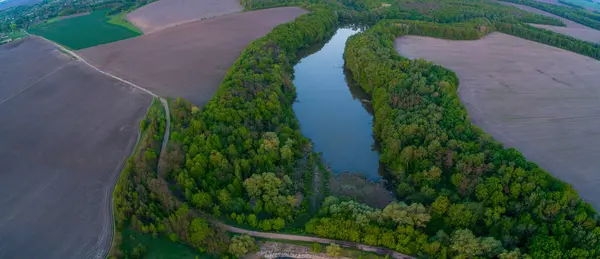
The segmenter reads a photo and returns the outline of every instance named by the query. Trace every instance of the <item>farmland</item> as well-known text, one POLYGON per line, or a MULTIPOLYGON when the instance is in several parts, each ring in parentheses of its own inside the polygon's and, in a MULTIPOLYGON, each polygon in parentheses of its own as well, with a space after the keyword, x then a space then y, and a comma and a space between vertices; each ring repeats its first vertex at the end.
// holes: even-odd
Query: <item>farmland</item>
POLYGON ((592 59, 548 46, 498 33, 493 33, 480 40, 474 41, 453 41, 414 36, 400 37, 395 44, 401 55, 411 58, 423 58, 442 65, 456 72, 461 83, 459 91, 461 100, 465 105, 473 122, 509 147, 515 147, 529 159, 534 161, 557 177, 573 185, 579 192, 582 197, 596 207, 600 208, 600 192, 597 187, 600 181, 596 168, 600 168, 600 161, 596 158, 600 152, 600 141, 597 137, 600 120, 598 98, 600 94, 597 83, 600 79, 600 63, 592 59))
POLYGON ((112 189, 122 165, 132 151, 137 139, 139 122, 144 115, 152 98, 148 95, 101 74, 57 50, 52 44, 35 37, 30 37, 0 46, 0 103, 0 163, 3 168, 0 177, 0 205, 5 213, 0 214, 0 258, 92 258, 105 256, 111 241, 113 222, 110 207, 112 189))
POLYGON ((212 97, 230 67, 239 56, 243 49, 252 41, 264 35, 277 25, 288 22, 307 11, 294 7, 286 7, 247 12, 221 16, 206 20, 186 24, 139 37, 78 51, 85 59, 103 70, 139 85, 143 86, 149 90, 165 97, 181 97, 191 101, 197 105, 203 105, 212 97))
POLYGON ((241 11, 243 8, 237 0, 205 0, 201 1, 195 0, 179 0, 175 1, 167 0, 161 0, 141 7, 132 12, 127 15, 127 19, 140 29, 146 34, 151 33, 170 27, 185 23, 241 11))
POLYGON ((121 40, 138 36, 140 33, 124 26, 117 24, 114 21, 110 22, 111 18, 106 16, 107 10, 99 10, 90 13, 89 15, 78 16, 40 25, 30 29, 29 32, 43 37, 58 43, 71 49, 77 50, 103 44, 121 40))
POLYGON ((595 43, 600 43, 600 31, 553 14, 548 12, 543 11, 529 6, 512 3, 502 2, 498 2, 505 5, 514 6, 522 10, 529 12, 540 14, 546 16, 555 18, 561 20, 567 26, 565 27, 553 26, 549 25, 533 24, 529 24, 536 27, 554 31, 554 32, 570 36, 578 39, 595 43))

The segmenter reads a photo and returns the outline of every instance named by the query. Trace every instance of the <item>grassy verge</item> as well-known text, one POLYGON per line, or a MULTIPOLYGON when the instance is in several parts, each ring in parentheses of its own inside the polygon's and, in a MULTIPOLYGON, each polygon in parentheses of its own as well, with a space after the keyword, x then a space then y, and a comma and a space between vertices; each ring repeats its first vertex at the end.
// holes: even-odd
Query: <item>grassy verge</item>
MULTIPOLYGON (((129 254, 128 252, 132 251, 134 247, 141 243, 139 242, 141 241, 135 242, 135 234, 130 239, 129 235, 137 233, 140 236, 152 236, 150 235, 135 232, 128 228, 123 226, 126 222, 119 222, 118 208, 116 206, 115 202, 122 190, 127 188, 127 183, 131 172, 130 161, 128 161, 128 165, 123 170, 116 184, 113 194, 113 211, 115 219, 114 235, 109 254, 109 258, 118 258, 121 253, 129 254)), ((144 119, 140 123, 140 133, 133 153, 131 158, 139 156, 141 150, 144 150, 147 146, 148 135, 155 133, 147 131, 151 130, 148 126, 153 120, 160 121, 165 118, 165 110, 160 101, 155 98, 150 106, 144 119)))
POLYGON ((124 27, 132 31, 136 32, 140 34, 143 34, 143 32, 133 24, 128 21, 126 17, 129 12, 125 11, 122 12, 115 15, 108 16, 109 18, 108 23, 124 27))

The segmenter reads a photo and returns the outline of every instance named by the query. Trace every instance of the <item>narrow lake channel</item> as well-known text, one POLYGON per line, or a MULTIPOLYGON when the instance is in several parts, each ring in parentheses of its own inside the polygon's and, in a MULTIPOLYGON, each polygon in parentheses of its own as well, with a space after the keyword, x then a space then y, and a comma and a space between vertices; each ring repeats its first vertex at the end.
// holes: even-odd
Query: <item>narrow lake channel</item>
POLYGON ((300 128, 303 134, 312 140, 314 150, 323 154, 323 158, 327 164, 331 166, 336 173, 348 172, 361 173, 371 180, 377 180, 381 178, 378 172, 379 167, 378 154, 374 147, 375 142, 372 133, 373 116, 369 113, 367 104, 363 105, 366 100, 367 96, 359 87, 349 83, 350 78, 345 75, 343 55, 346 41, 349 37, 359 32, 359 30, 346 28, 340 28, 335 34, 321 49, 301 59, 295 67, 295 76, 294 83, 297 89, 297 100, 293 106, 294 111, 300 122, 300 128))

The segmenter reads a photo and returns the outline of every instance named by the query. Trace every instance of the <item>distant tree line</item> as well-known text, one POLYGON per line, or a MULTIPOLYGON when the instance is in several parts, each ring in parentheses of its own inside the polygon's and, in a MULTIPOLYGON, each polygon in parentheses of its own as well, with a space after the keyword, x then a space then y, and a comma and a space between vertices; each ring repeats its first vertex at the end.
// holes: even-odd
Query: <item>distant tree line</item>
POLYGON ((342 21, 350 22, 373 23, 385 19, 393 19, 416 20, 444 23, 454 23, 477 18, 481 18, 509 22, 520 22, 564 26, 562 21, 549 17, 520 10, 519 9, 485 1, 474 1, 452 0, 437 1, 417 0, 410 1, 404 0, 391 0, 385 1, 375 0, 265 0, 241 0, 242 4, 248 9, 258 9, 282 6, 304 6, 312 4, 319 4, 335 11, 342 21))
POLYGON ((600 30, 600 14, 591 12, 584 9, 572 8, 556 5, 544 3, 532 0, 499 0, 502 1, 509 2, 528 6, 548 12, 564 18, 587 26, 596 29, 600 30))
POLYGON ((595 59, 600 60, 600 44, 584 41, 565 35, 553 32, 549 30, 537 28, 526 24, 522 24, 518 23, 514 24, 508 23, 496 23, 496 29, 501 32, 522 38, 556 47, 584 55, 595 59))
POLYGON ((0 11, 0 33, 30 28, 52 18, 106 9, 108 15, 112 15, 131 10, 152 2, 157 0, 108 0, 96 1, 86 0, 82 1, 68 0, 60 0, 58 1, 42 1, 33 5, 23 5, 0 11))

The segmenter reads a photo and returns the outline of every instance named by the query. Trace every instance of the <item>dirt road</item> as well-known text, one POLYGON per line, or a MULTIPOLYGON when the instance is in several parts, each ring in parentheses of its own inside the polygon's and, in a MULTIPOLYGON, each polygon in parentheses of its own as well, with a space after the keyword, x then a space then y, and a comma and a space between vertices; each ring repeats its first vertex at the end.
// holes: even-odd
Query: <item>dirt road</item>
POLYGON ((185 24, 127 40, 115 42, 77 51, 77 54, 84 58, 90 63, 104 71, 138 85, 163 97, 176 98, 181 97, 198 106, 204 105, 213 97, 226 74, 245 48, 253 41, 267 34, 276 26, 293 20, 308 11, 295 7, 276 8, 232 14, 185 24))
MULTIPOLYGON (((113 217, 114 215, 112 211, 113 205, 112 192, 120 174, 116 173, 112 179, 112 188, 106 190, 105 197, 107 202, 104 206, 109 216, 104 218, 104 226, 97 243, 90 250, 85 258, 105 258, 109 251, 114 233, 114 223, 111 231, 109 227, 114 220, 113 217)), ((170 133, 170 113, 168 103, 165 99, 146 89, 140 86, 106 72, 89 63, 83 58, 72 51, 65 48, 49 40, 42 37, 32 35, 31 37, 37 37, 54 45, 78 61, 88 66, 98 72, 102 74, 122 82, 128 85, 144 92, 160 100, 165 109, 166 117, 166 127, 161 149, 161 154, 165 152, 170 133)), ((122 164, 121 164, 114 170, 122 170, 122 164)), ((138 142, 139 140, 139 132, 138 134, 138 142)), ((132 146, 130 142, 128 146, 132 146)), ((133 148, 133 152, 135 152, 135 148, 133 148)))
POLYGON ((28 37, 0 47, 0 125, 0 162, 2 169, 0 176, 0 204, 4 209, 0 214, 0 258, 104 258, 109 249, 112 235, 112 220, 111 203, 112 189, 124 162, 134 148, 138 133, 139 124, 152 100, 151 96, 118 80, 101 74, 94 69, 68 55, 53 44, 36 37, 28 37))
POLYGON ((243 234, 247 234, 250 236, 263 238, 274 239, 309 242, 325 244, 335 243, 339 245, 344 247, 355 248, 363 251, 372 252, 382 255, 389 255, 394 258, 399 259, 414 259, 413 257, 396 252, 386 248, 370 246, 358 243, 328 239, 315 237, 285 234, 271 233, 254 231, 243 229, 228 225, 218 222, 213 221, 213 223, 221 227, 230 232, 234 233, 243 234))

